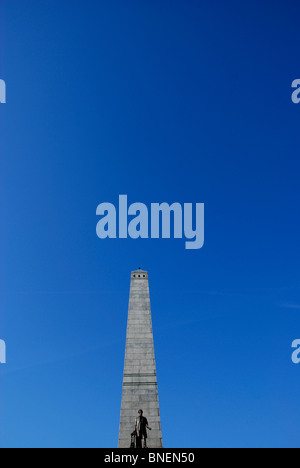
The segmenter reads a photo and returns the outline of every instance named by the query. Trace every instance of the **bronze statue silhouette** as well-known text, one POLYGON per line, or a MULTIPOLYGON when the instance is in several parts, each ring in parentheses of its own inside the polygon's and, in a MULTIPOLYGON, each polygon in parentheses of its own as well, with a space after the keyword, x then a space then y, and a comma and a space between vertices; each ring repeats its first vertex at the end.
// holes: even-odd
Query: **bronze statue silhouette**
POLYGON ((143 416, 143 410, 140 409, 138 412, 139 416, 136 418, 135 431, 131 434, 132 438, 131 444, 131 448, 147 448, 147 440, 148 436, 147 433, 147 429, 150 430, 152 429, 149 426, 147 418, 143 416))

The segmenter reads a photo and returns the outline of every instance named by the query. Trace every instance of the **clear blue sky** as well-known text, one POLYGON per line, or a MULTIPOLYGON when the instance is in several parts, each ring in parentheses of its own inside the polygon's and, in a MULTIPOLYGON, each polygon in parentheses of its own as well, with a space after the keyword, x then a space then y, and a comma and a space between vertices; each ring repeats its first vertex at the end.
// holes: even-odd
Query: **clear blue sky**
POLYGON ((149 272, 164 443, 165 447, 298 447, 299 443, 300 395, 300 367, 291 363, 291 341, 300 338, 299 199, 300 107, 291 102, 291 82, 300 77, 299 46, 300 5, 293 1, 271 1, 87 0, 0 0, 1 18, 0 77, 7 82, 7 104, 0 107, 1 147, 0 172, 1 257, 0 272, 0 339, 6 339, 8 364, 0 367, 0 447, 113 447, 117 446, 130 272, 140 266, 149 272), (117 202, 119 194, 127 194, 130 202, 204 202, 206 206, 205 247, 200 250, 185 250, 182 240, 101 240, 96 237, 96 206, 103 201, 117 202))

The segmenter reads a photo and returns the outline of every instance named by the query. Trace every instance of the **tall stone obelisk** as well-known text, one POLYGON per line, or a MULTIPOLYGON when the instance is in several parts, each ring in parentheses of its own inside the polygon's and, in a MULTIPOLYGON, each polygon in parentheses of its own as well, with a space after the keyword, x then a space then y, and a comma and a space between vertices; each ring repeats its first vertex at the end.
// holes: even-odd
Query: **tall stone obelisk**
POLYGON ((162 448, 162 436, 157 381, 153 336, 148 277, 147 271, 138 270, 131 273, 131 281, 129 305, 125 359, 123 386, 120 423, 119 438, 118 448, 130 448, 131 434, 135 428, 135 423, 138 416, 138 410, 142 409, 152 430, 148 432, 147 446, 150 448, 162 448))

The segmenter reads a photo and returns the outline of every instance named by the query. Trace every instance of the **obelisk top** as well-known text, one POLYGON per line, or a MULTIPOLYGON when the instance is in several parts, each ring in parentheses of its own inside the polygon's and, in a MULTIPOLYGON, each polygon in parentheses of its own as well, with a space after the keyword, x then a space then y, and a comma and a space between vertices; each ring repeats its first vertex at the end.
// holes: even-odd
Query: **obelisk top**
POLYGON ((131 277, 133 279, 148 279, 148 272, 140 269, 137 270, 133 271, 132 270, 131 277))

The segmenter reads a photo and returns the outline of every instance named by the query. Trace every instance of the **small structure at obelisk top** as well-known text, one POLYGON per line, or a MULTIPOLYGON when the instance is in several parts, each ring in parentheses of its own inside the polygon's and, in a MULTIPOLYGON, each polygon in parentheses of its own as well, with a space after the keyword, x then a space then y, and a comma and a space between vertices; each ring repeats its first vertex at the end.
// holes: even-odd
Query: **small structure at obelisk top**
POLYGON ((126 344, 123 385, 118 448, 163 448, 162 439, 155 358, 153 336, 148 277, 148 272, 139 269, 131 273, 131 280, 126 344))

